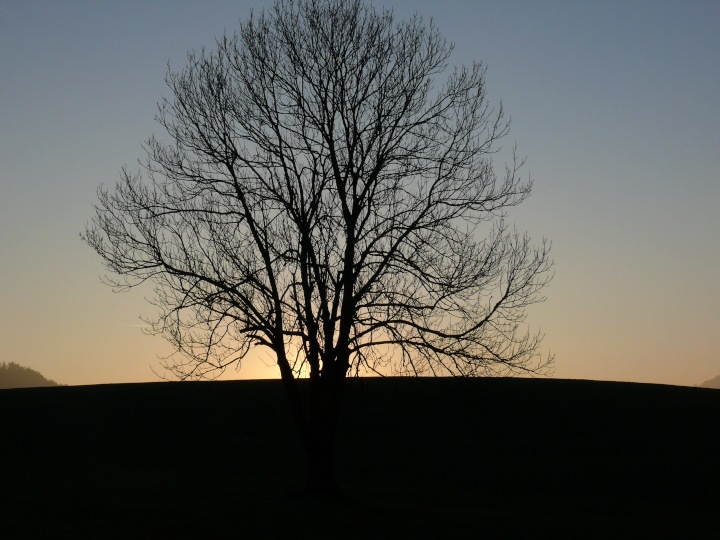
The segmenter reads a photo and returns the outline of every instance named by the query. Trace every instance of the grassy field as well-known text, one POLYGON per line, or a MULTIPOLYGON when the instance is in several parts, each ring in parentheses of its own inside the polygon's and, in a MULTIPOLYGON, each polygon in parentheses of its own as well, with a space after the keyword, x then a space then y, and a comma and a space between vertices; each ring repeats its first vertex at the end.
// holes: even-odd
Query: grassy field
POLYGON ((720 525, 720 390, 607 382, 512 379, 351 379, 337 449, 337 470, 346 498, 335 501, 316 501, 303 495, 304 458, 279 381, 135 384, 0 390, 0 534, 4 538, 467 538, 706 538, 716 536, 720 525))

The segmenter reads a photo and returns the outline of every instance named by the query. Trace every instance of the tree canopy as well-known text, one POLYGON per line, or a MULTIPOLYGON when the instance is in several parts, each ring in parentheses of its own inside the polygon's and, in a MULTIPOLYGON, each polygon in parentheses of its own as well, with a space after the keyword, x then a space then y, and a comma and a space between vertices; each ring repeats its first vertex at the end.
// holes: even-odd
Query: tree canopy
POLYGON ((504 212, 529 196, 532 182, 519 178, 517 158, 497 177, 492 159, 497 143, 510 129, 501 105, 493 110, 486 99, 485 69, 480 63, 447 71, 452 48, 433 25, 416 18, 396 23, 391 12, 379 13, 361 2, 278 2, 273 10, 242 24, 238 33, 221 39, 213 52, 189 53, 187 67, 166 77, 172 95, 161 103, 157 120, 170 136, 168 141, 152 137, 146 144, 145 176, 125 170, 114 192, 101 190, 97 213, 85 237, 126 286, 150 279, 158 285, 156 303, 163 310, 153 329, 169 336, 190 361, 169 365, 180 376, 206 376, 243 357, 252 346, 262 345, 284 356, 294 374, 319 372, 343 350, 340 371, 457 375, 478 375, 539 369, 544 363, 535 356, 540 338, 523 330, 524 307, 542 299, 539 292, 549 279, 548 245, 535 245, 507 225, 504 212))

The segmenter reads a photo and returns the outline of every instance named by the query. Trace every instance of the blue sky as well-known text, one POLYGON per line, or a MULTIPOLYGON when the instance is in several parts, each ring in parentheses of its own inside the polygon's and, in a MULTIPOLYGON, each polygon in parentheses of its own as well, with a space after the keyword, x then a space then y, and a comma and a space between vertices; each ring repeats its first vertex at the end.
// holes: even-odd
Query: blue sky
MULTIPOLYGON (((456 48, 453 63, 484 62, 491 102, 502 102, 513 121, 506 147, 516 141, 535 183, 534 195, 509 217, 533 236, 550 238, 557 270, 545 303, 530 310, 530 324, 546 332, 545 348, 556 354, 555 376, 695 385, 720 374, 720 93, 720 3, 696 1, 444 2, 387 0, 374 5, 392 7, 399 19, 416 12, 433 20, 456 48)), ((163 80, 168 62, 180 70, 188 50, 213 46, 215 38, 235 29, 239 20, 270 2, 3 1, 0 7, 0 361, 17 361, 67 385, 156 380, 157 356, 170 352, 162 339, 142 335, 138 315, 153 313, 144 300, 147 290, 116 295, 98 281, 103 271, 99 259, 77 236, 90 218, 98 184, 113 185, 123 164, 133 166, 142 154, 141 143, 160 128, 153 120, 156 104, 167 92, 163 80)), ((274 377, 269 356, 250 357, 233 377, 274 377)))

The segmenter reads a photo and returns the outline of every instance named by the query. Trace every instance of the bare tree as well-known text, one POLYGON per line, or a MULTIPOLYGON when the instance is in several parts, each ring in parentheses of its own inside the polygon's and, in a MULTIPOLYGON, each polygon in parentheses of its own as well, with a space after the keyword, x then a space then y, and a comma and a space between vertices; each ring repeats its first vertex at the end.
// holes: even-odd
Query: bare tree
POLYGON ((514 156, 498 178, 491 159, 509 128, 501 106, 494 110, 488 103, 482 64, 447 70, 452 48, 431 24, 416 18, 399 22, 359 0, 278 0, 273 9, 241 23, 238 33, 221 38, 212 52, 189 53, 186 68, 166 74, 171 97, 161 101, 157 118, 170 140, 149 139, 141 173, 123 172, 113 192, 101 188, 96 213, 83 236, 115 275, 114 286, 131 287, 147 280, 155 282, 159 317, 151 322, 153 331, 167 336, 181 354, 165 366, 181 379, 216 375, 258 345, 274 353, 310 463, 309 488, 323 491, 335 490, 332 449, 345 379, 350 374, 378 373, 469 376, 543 371, 552 361, 537 354, 541 338, 524 330, 525 307, 542 300, 540 292, 552 274, 546 241, 537 246, 505 224, 505 211, 527 199, 532 185, 517 175, 522 162, 514 156), (298 386, 298 377, 309 377, 309 406, 304 408, 298 386))

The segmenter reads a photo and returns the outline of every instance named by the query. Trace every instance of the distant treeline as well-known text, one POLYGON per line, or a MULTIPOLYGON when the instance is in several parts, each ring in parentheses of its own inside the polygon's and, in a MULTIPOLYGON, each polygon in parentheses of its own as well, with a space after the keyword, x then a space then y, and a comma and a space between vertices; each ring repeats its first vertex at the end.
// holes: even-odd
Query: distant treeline
POLYGON ((46 378, 40 373, 30 368, 24 367, 12 362, 8 363, 2 362, 0 365, 0 389, 15 388, 58 386, 57 382, 46 378))
POLYGON ((700 386, 702 387, 720 389, 720 375, 716 377, 705 382, 700 386))

